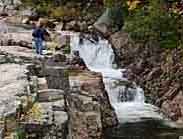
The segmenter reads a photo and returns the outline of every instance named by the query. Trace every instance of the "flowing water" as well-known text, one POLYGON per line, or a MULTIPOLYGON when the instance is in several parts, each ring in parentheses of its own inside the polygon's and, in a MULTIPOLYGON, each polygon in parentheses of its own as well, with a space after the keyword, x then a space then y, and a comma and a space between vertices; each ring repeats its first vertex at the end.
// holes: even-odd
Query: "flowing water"
POLYGON ((106 90, 108 93, 110 101, 116 112, 120 123, 118 127, 106 130, 106 139, 140 139, 153 138, 164 139, 166 138, 175 139, 182 134, 183 137, 183 130, 179 129, 173 130, 173 128, 170 128, 164 124, 164 116, 160 113, 158 108, 150 104, 145 103, 145 99, 143 90, 139 87, 134 84, 129 89, 127 86, 128 81, 123 77, 123 73, 126 69, 116 69, 115 61, 114 60, 115 56, 112 48, 108 41, 100 38, 99 41, 94 43, 86 39, 80 43, 79 33, 78 35, 77 33, 71 36, 71 49, 72 51, 76 50, 79 51, 80 55, 84 60, 89 69, 93 71, 102 73, 105 86, 106 90))
POLYGON ((72 38, 71 43, 71 49, 74 50, 78 50, 80 54, 81 57, 83 58, 87 65, 90 70, 97 72, 101 72, 103 76, 103 80, 110 99, 110 101, 113 107, 114 107, 118 117, 121 123, 138 121, 142 119, 143 118, 149 118, 162 119, 162 117, 158 112, 158 108, 150 104, 146 104, 145 101, 144 94, 142 89, 136 86, 132 88, 128 88, 124 85, 127 80, 128 79, 123 78, 123 71, 125 70, 120 69, 116 69, 112 67, 116 64, 114 64, 114 55, 113 50, 107 40, 101 40, 97 43, 93 43, 88 40, 85 40, 83 44, 79 44, 79 37, 76 35, 72 38))

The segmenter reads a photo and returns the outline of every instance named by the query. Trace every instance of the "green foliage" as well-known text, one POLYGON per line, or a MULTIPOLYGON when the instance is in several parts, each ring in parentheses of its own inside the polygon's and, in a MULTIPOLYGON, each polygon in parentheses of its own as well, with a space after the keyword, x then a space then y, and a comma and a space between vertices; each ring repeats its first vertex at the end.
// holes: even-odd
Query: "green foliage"
POLYGON ((63 48, 64 55, 65 54, 69 54, 71 52, 70 47, 70 45, 65 45, 63 48))
POLYGON ((112 8, 110 7, 119 6, 124 6, 122 7, 126 6, 127 2, 127 0, 104 0, 104 3, 105 7, 112 8))
POLYGON ((73 16, 73 18, 79 16, 80 14, 80 10, 78 10, 75 8, 69 8, 65 6, 59 6, 61 7, 57 7, 51 10, 50 15, 51 17, 58 18, 62 18, 66 17, 64 18, 68 17, 72 18, 73 16))
POLYGON ((54 5, 53 1, 51 0, 21 0, 24 6, 26 7, 27 6, 35 8, 37 13, 40 15, 48 15, 50 11, 54 5))
POLYGON ((43 16, 44 15, 48 15, 50 10, 48 10, 52 7, 49 5, 44 4, 40 5, 37 5, 36 7, 36 11, 38 14, 43 16))
POLYGON ((104 0, 104 3, 106 7, 110 7, 114 5, 114 1, 113 3, 114 0, 104 0))
POLYGON ((84 0, 87 2, 85 2, 82 0, 20 0, 23 2, 24 6, 27 6, 35 8, 36 12, 41 16, 50 16, 54 18, 72 17, 76 17, 80 15, 81 9, 84 3, 84 5, 86 5, 88 0, 84 0))
POLYGON ((152 0, 154 1, 149 1, 149 3, 132 11, 131 12, 126 21, 124 28, 131 36, 133 38, 137 41, 143 42, 144 43, 149 42, 153 45, 153 42, 157 42, 161 47, 169 48, 173 48, 178 46, 180 41, 179 37, 178 20, 180 20, 179 16, 170 12, 165 8, 166 4, 166 2, 162 0, 152 0))
POLYGON ((26 138, 25 131, 19 127, 17 127, 16 132, 16 138, 14 139, 25 139, 26 138))

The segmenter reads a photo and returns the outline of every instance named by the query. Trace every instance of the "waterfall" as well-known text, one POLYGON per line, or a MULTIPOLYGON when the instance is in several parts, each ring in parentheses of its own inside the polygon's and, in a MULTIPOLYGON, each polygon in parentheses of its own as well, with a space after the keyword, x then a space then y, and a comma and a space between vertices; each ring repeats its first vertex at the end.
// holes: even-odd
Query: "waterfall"
POLYGON ((79 43, 80 41, 79 34, 75 33, 77 34, 72 35, 71 40, 71 49, 72 51, 76 50, 79 51, 80 55, 83 59, 90 70, 93 71, 102 73, 105 86, 106 90, 108 93, 110 101, 116 112, 119 120, 121 123, 126 122, 135 122, 144 119, 149 118, 158 119, 162 119, 162 117, 158 112, 158 108, 150 104, 145 103, 145 99, 143 90, 137 86, 136 86, 132 88, 127 88, 124 84, 124 82, 128 80, 123 77, 123 71, 124 73, 125 69, 117 69, 115 68, 114 59, 115 56, 112 48, 108 41, 100 38, 98 42, 94 43, 86 39, 84 39, 83 43, 79 43))

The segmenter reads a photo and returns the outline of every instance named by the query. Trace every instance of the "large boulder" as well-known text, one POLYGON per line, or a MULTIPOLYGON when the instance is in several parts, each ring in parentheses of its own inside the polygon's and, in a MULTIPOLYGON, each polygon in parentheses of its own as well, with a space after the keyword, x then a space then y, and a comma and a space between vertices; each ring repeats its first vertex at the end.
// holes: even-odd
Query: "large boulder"
POLYGON ((57 100, 59 101, 47 102, 47 101, 39 103, 35 103, 32 108, 27 112, 28 114, 28 122, 23 122, 22 125, 27 135, 29 136, 33 135, 37 137, 41 137, 40 136, 45 139, 52 138, 57 138, 66 139, 67 131, 66 133, 67 129, 66 127, 68 118, 67 113, 57 108, 64 106, 64 104, 63 100, 57 100), (54 108, 56 107, 57 109, 54 108))
POLYGON ((17 46, 1 46, 1 51, 8 54, 8 55, 13 57, 14 58, 14 62, 17 57, 19 61, 25 61, 23 62, 29 61, 29 62, 36 56, 35 52, 34 54, 32 49, 30 49, 26 48, 17 46))
POLYGON ((52 67, 50 66, 46 66, 45 69, 45 75, 47 80, 48 86, 48 88, 53 89, 61 89, 67 92, 69 90, 69 86, 68 71, 66 67, 62 67, 56 66, 52 67))
POLYGON ((116 63, 117 61, 118 65, 123 66, 130 63, 131 61, 135 59, 136 50, 137 46, 135 46, 133 42, 128 34, 129 33, 122 32, 124 31, 120 31, 118 32, 117 32, 111 35, 109 39, 111 44, 112 44, 112 46, 116 55, 115 54, 116 58, 116 63))
POLYGON ((123 24, 123 14, 122 7, 118 6, 114 6, 114 7, 107 8, 105 12, 103 14, 97 21, 96 23, 95 21, 94 27, 106 37, 108 37, 113 33, 120 30, 122 28, 123 24))
POLYGON ((107 93, 105 90, 101 74, 96 73, 87 71, 72 71, 69 77, 71 90, 67 97, 67 105, 68 113, 70 118, 68 122, 69 126, 69 138, 76 139, 103 139, 103 129, 117 125, 118 121, 115 113, 114 110, 110 104, 107 93))
POLYGON ((0 38, 1 36, 0 40, 1 46, 14 46, 16 45, 29 48, 33 49, 32 48, 32 31, 30 30, 26 30, 22 27, 23 28, 16 26, 18 27, 14 26, 7 26, 5 23, 2 28, 1 26, 0 29, 0 38))
POLYGON ((28 88, 28 82, 26 74, 26 66, 17 64, 1 64, 0 67, 0 71, 1 75, 0 80, 0 101, 1 105, 0 110, 0 117, 3 118, 3 116, 8 117, 13 114, 13 116, 16 112, 16 108, 18 107, 17 100, 21 98, 17 97, 22 94, 26 94, 27 95, 29 91, 27 88, 28 88))

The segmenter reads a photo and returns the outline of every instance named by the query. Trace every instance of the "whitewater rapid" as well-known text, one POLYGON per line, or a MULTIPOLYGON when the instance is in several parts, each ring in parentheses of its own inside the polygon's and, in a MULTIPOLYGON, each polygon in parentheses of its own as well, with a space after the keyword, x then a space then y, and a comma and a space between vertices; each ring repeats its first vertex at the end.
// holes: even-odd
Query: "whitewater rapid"
POLYGON ((125 87, 125 86, 119 83, 122 82, 127 81, 127 79, 123 77, 123 73, 126 69, 117 69, 112 67, 116 67, 114 62, 115 56, 112 48, 108 41, 100 38, 98 42, 94 43, 86 39, 85 38, 82 44, 79 43, 79 34, 77 33, 73 35, 72 35, 70 43, 71 47, 71 51, 79 51, 80 55, 83 59, 90 70, 93 71, 102 73, 103 77, 103 81, 105 85, 105 88, 108 93, 110 101, 116 112, 118 118, 121 123, 126 122, 135 122, 139 121, 143 119, 151 118, 156 119, 162 119, 162 116, 158 113, 159 109, 156 107, 150 104, 145 103, 145 99, 143 90, 136 86, 133 90, 132 88, 127 90, 126 92, 125 87), (126 101, 121 101, 121 99, 123 100, 124 99, 126 101))

